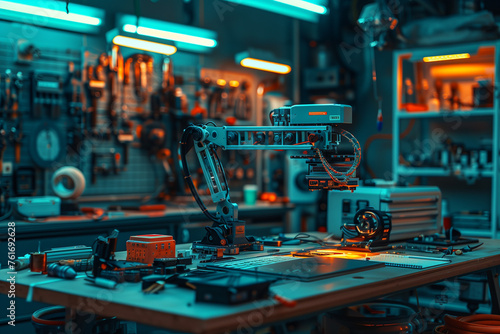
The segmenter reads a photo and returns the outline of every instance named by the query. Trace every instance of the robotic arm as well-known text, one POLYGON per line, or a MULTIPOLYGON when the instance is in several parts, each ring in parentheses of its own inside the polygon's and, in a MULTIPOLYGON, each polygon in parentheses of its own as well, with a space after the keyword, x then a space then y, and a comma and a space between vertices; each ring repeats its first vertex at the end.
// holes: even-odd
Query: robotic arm
POLYGON ((353 191, 358 185, 358 181, 355 177, 355 171, 360 162, 361 151, 359 143, 353 135, 346 131, 337 127, 339 123, 352 123, 352 108, 346 105, 327 104, 323 105, 298 105, 273 109, 270 114, 271 126, 229 126, 191 125, 184 130, 180 145, 180 153, 185 179, 197 203, 207 218, 214 222, 213 227, 206 227, 207 233, 202 241, 193 244, 193 250, 212 250, 223 247, 225 254, 236 254, 241 250, 248 249, 257 250, 262 249, 261 245, 245 236, 245 223, 238 220, 238 206, 230 200, 228 183, 217 152, 219 147, 225 150, 296 150, 307 151, 305 155, 291 157, 307 160, 308 168, 307 182, 310 190, 328 189, 347 190, 353 191), (186 158, 188 151, 194 147, 213 201, 217 205, 215 214, 209 212, 201 200, 192 180, 186 158), (337 155, 337 148, 343 137, 352 144, 354 155, 337 155))

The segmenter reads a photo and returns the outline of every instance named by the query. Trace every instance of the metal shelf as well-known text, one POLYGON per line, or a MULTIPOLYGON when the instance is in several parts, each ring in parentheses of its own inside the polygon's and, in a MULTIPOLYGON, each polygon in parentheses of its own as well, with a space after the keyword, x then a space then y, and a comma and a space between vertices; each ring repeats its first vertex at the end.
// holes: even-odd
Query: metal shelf
MULTIPOLYGON (((393 107, 392 142, 392 164, 393 178, 397 180, 401 176, 411 176, 434 177, 445 179, 463 179, 467 181, 483 178, 481 196, 485 203, 484 208, 490 210, 491 214, 490 229, 481 229, 477 226, 472 225, 462 233, 480 237, 500 238, 500 233, 497 228, 500 218, 498 205, 500 198, 500 159, 498 153, 500 149, 500 98, 496 93, 493 97, 493 107, 479 108, 464 108, 455 110, 421 111, 409 112, 402 108, 405 91, 405 77, 413 78, 416 87, 426 79, 430 88, 427 95, 416 92, 414 100, 420 102, 425 101, 431 93, 436 81, 440 78, 444 82, 463 81, 463 85, 473 86, 477 80, 475 72, 464 71, 455 73, 452 66, 447 71, 432 71, 440 66, 476 64, 483 68, 478 73, 483 71, 488 73, 487 77, 494 83, 500 76, 500 41, 487 41, 483 42, 398 50, 394 51, 392 80, 393 94, 392 103, 393 107), (472 123, 479 125, 486 121, 492 125, 480 134, 471 130, 471 138, 487 138, 492 140, 492 158, 491 164, 481 170, 469 168, 457 170, 453 167, 444 168, 440 167, 414 167, 402 165, 400 161, 402 120, 419 120, 413 133, 417 140, 423 141, 430 138, 433 127, 430 123, 445 123, 453 120, 462 120, 466 123, 472 123), (449 62, 425 63, 422 57, 460 53, 470 53, 470 58, 449 62), (488 182, 491 186, 491 190, 488 189, 488 182)), ((467 206, 467 191, 476 185, 469 181, 463 191, 464 198, 460 200, 458 192, 453 198, 456 206, 467 206)), ((458 129, 443 128, 444 131, 468 131, 468 128, 458 129)), ((423 180, 430 185, 438 180, 423 180)))
POLYGON ((436 167, 409 167, 400 165, 398 168, 398 173, 402 175, 409 176, 413 175, 418 176, 425 176, 446 177, 453 176, 460 177, 458 176, 471 177, 493 177, 493 170, 486 170, 466 169, 455 171, 454 170, 436 167))
POLYGON ((455 117, 471 117, 488 116, 492 116, 496 113, 494 109, 486 108, 479 109, 464 110, 448 111, 437 111, 415 112, 408 112, 403 110, 399 110, 395 113, 398 118, 406 119, 427 118, 437 118, 444 117, 442 118, 455 117))

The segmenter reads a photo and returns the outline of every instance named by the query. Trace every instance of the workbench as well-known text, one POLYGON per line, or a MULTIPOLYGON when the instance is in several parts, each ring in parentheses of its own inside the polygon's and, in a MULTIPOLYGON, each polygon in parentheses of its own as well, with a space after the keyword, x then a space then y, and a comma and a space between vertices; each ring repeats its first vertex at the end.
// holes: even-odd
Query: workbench
MULTIPOLYGON (((303 282, 287 280, 274 283, 271 287, 272 293, 297 301, 296 307, 287 307, 269 299, 231 306, 195 302, 195 291, 174 286, 154 295, 146 295, 141 293, 141 283, 122 283, 114 290, 107 290, 86 283, 82 275, 73 280, 66 280, 24 271, 16 273, 16 298, 28 298, 50 304, 66 306, 70 311, 66 314, 73 315, 82 312, 107 316, 118 316, 123 319, 177 331, 205 334, 220 333, 231 331, 248 332, 253 328, 272 323, 355 304, 399 292, 410 290, 439 281, 480 271, 487 271, 492 301, 492 313, 500 313, 499 303, 498 266, 500 266, 500 249, 496 240, 480 240, 485 244, 474 251, 459 256, 455 255, 448 256, 450 263, 426 269, 414 269, 394 267, 382 267, 310 282, 303 282)), ((9 289, 8 270, 0 270, 0 293, 6 294, 9 289)), ((264 253, 246 252, 239 257, 257 256, 264 253)), ((281 252, 292 249, 287 245, 281 252)))
MULTIPOLYGON (((17 256, 36 251, 40 242, 42 251, 55 247, 63 247, 73 245, 77 243, 89 246, 99 235, 108 234, 116 228, 120 231, 118 245, 124 245, 131 235, 150 233, 165 234, 173 235, 177 243, 188 242, 201 239, 205 232, 204 226, 212 225, 197 206, 192 205, 169 203, 166 210, 146 212, 132 211, 111 212, 96 220, 86 215, 50 217, 32 221, 16 219, 0 222, 0 243, 7 243, 8 222, 15 221, 16 251, 17 256)), ((295 207, 291 204, 260 202, 253 206, 239 205, 239 218, 247 222, 247 235, 262 235, 270 230, 274 234, 287 231, 286 220, 286 213, 295 207)), ((5 265, 7 261, 7 247, 0 247, 0 264, 5 265)))

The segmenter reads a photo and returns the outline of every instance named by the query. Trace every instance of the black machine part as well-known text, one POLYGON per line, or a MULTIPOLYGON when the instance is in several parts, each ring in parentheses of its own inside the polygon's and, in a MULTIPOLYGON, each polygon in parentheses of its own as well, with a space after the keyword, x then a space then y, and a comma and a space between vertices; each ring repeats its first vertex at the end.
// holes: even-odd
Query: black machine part
POLYGON ((369 206, 358 211, 354 217, 352 225, 344 225, 342 228, 343 242, 366 243, 369 245, 376 246, 387 245, 389 242, 390 234, 392 226, 391 222, 391 218, 388 213, 374 209, 369 206))
POLYGON ((116 250, 117 239, 119 231, 115 229, 108 237, 99 236, 95 241, 96 245, 95 247, 94 254, 93 273, 94 277, 99 277, 100 273, 103 269, 101 264, 106 264, 107 260, 108 261, 114 260, 114 254, 116 250))

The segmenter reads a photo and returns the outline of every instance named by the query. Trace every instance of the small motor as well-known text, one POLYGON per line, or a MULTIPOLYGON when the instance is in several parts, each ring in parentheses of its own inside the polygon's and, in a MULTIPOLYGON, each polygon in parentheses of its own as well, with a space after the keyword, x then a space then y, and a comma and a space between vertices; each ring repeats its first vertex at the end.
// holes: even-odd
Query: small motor
POLYGON ((358 211, 355 215, 353 220, 353 224, 342 226, 342 242, 345 243, 345 242, 362 245, 366 247, 377 246, 386 246, 389 242, 390 234, 392 226, 391 221, 391 217, 388 213, 371 208, 371 206, 358 211))

